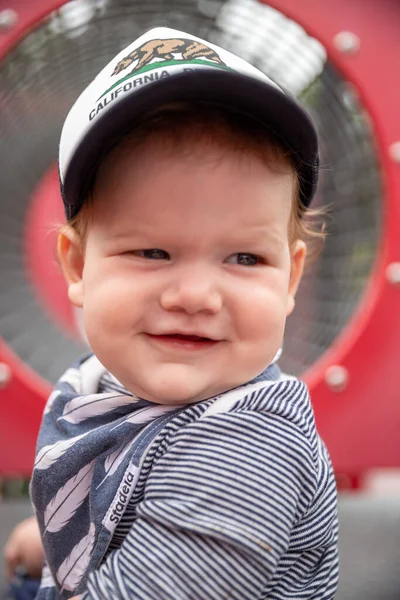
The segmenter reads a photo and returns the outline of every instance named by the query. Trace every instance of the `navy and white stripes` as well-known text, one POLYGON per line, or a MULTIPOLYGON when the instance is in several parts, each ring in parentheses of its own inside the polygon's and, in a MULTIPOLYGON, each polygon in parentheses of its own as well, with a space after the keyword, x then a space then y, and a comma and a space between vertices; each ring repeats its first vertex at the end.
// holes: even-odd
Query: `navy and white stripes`
POLYGON ((159 442, 163 449, 155 448, 142 468, 141 482, 124 519, 117 529, 113 546, 118 545, 118 529, 126 537, 120 549, 112 553, 101 567, 89 577, 87 599, 189 600, 216 599, 249 600, 332 599, 335 594, 338 576, 336 490, 329 458, 316 430, 306 388, 299 381, 287 380, 246 397, 236 403, 231 412, 206 416, 199 405, 189 407, 170 422, 159 442))
POLYGON ((306 386, 298 380, 281 376, 275 365, 248 384, 210 399, 184 407, 162 407, 128 394, 92 355, 68 370, 49 399, 44 415, 31 489, 48 563, 37 600, 66 599, 83 592, 82 600, 268 600, 329 600, 334 598, 338 576, 336 493, 333 473, 327 452, 317 433, 306 386))

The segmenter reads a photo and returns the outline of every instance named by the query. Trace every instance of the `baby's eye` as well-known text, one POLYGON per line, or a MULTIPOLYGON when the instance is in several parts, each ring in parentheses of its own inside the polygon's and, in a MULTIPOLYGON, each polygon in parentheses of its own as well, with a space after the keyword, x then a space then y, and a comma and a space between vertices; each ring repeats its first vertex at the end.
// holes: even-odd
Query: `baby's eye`
POLYGON ((226 261, 229 264, 236 264, 244 266, 253 266, 262 263, 263 261, 261 257, 257 255, 250 253, 235 253, 227 258, 226 261))
POLYGON ((147 249, 139 250, 135 252, 138 256, 148 259, 153 260, 167 260, 170 258, 169 254, 165 251, 157 248, 153 248, 151 249, 147 249))

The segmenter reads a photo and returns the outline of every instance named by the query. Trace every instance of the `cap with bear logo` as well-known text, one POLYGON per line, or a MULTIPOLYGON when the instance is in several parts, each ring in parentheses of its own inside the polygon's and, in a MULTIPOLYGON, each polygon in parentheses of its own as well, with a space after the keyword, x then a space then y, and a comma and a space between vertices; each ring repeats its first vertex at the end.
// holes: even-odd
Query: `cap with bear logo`
POLYGON ((167 103, 178 101, 201 102, 236 111, 258 121, 270 131, 272 136, 296 157, 300 178, 300 190, 303 203, 308 206, 315 192, 318 178, 318 144, 316 130, 308 113, 294 98, 264 74, 246 61, 215 45, 189 34, 167 28, 155 28, 141 36, 109 62, 81 94, 67 116, 62 130, 59 152, 59 169, 61 189, 67 219, 74 217, 82 205, 89 180, 107 151, 147 113, 167 103))

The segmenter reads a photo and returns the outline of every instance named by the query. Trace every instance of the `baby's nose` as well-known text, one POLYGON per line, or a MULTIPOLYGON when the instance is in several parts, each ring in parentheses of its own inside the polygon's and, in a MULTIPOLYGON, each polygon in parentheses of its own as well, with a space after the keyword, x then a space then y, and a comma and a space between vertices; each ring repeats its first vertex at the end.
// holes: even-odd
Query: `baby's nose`
POLYGON ((203 271, 198 269, 188 269, 185 274, 181 273, 179 277, 164 288, 160 300, 160 304, 164 310, 174 311, 184 311, 189 314, 194 314, 198 312, 206 312, 210 314, 218 313, 222 307, 222 298, 221 291, 217 288, 216 283, 209 273, 203 271))

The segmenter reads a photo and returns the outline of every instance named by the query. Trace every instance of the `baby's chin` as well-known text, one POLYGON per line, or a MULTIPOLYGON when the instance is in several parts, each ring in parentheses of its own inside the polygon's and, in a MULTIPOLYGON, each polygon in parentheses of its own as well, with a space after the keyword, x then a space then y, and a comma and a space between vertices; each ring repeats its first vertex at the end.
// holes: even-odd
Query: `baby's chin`
POLYGON ((229 386, 222 386, 210 381, 205 387, 204 377, 195 377, 185 376, 182 372, 178 378, 176 374, 171 373, 169 374, 158 374, 146 381, 140 380, 133 381, 129 380, 121 381, 128 390, 139 397, 154 403, 162 405, 173 405, 182 406, 201 401, 219 394, 229 389, 229 386))
POLYGON ((141 398, 157 404, 170 406, 174 405, 179 406, 183 406, 195 403, 211 397, 217 394, 205 389, 196 389, 193 385, 189 386, 184 386, 178 383, 172 383, 169 385, 163 386, 161 390, 158 386, 146 386, 146 388, 138 388, 138 386, 131 386, 127 389, 141 398))

